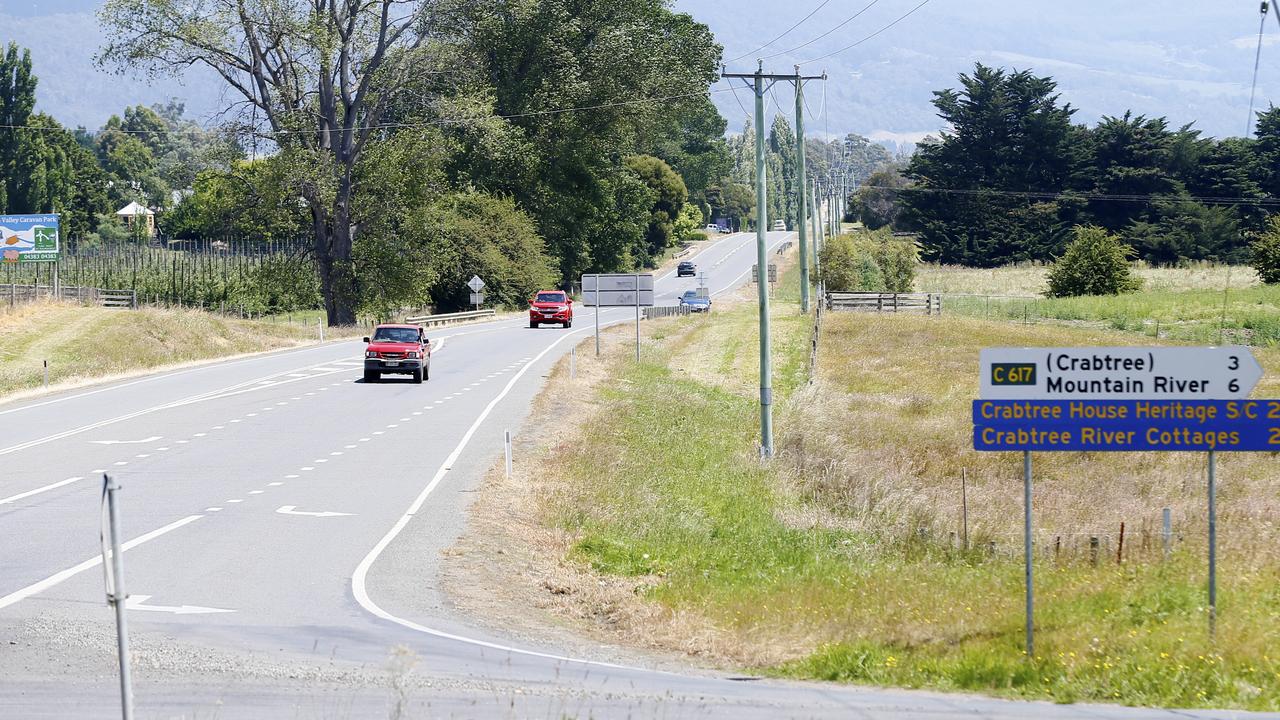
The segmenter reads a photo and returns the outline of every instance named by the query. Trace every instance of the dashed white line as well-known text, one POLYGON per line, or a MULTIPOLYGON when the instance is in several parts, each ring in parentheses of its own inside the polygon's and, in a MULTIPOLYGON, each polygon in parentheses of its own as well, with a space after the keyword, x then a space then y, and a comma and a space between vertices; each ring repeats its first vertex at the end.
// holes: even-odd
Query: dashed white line
POLYGON ((224 502, 230 504, 239 503, 243 502, 243 499, 229 499, 224 502))
POLYGON ((113 464, 116 466, 124 466, 130 463, 127 462, 129 461, 118 461, 113 464))
POLYGON ((311 471, 315 469, 314 467, 310 466, 300 467, 301 472, 302 471, 311 471))
MULTIPOLYGON (((24 498, 76 482, 85 479, 82 477, 73 477, 28 491, 5 498, 0 499, 0 505, 8 504, 24 498)), ((95 470, 94 473, 103 472, 100 470, 95 470)))
POLYGON ((301 476, 294 474, 289 474, 284 477, 287 479, 295 479, 301 476))
POLYGON ((207 433, 201 432, 197 433, 193 433, 193 437, 203 437, 207 436, 207 433))
POLYGON ((263 494, 264 491, 260 490, 252 490, 247 493, 251 495, 263 494))
POLYGON ((150 457, 150 454, 138 454, 134 456, 139 459, 143 458, 146 458, 150 457))
POLYGON ((279 486, 281 486, 285 483, 278 481, 269 483, 268 482, 268 486, 274 487, 279 486))
POLYGON ((204 510, 207 512, 219 512, 223 509, 220 507, 209 507, 204 510))

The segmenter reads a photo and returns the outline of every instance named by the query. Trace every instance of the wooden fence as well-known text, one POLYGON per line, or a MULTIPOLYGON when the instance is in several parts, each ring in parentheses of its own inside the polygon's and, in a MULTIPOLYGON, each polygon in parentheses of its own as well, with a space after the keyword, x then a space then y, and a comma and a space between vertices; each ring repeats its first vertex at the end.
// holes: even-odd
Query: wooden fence
POLYGON ((0 303, 7 303, 11 308, 20 303, 31 302, 42 299, 58 299, 105 307, 124 308, 137 308, 137 299, 135 291, 79 286, 62 286, 56 289, 51 285, 21 285, 14 283, 0 285, 0 303))
POLYGON ((865 292, 828 292, 825 298, 826 309, 837 311, 900 312, 922 312, 928 315, 942 314, 942 296, 934 293, 887 293, 865 292))

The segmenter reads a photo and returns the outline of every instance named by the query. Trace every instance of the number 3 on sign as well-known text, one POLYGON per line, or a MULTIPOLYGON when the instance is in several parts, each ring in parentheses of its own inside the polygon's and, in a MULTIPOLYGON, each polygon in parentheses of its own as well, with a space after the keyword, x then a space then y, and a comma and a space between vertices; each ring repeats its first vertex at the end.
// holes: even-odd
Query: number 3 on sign
POLYGON ((1231 355, 1233 356, 1229 356, 1229 363, 1228 370, 1238 370, 1240 366, 1239 357, 1235 355, 1231 355))

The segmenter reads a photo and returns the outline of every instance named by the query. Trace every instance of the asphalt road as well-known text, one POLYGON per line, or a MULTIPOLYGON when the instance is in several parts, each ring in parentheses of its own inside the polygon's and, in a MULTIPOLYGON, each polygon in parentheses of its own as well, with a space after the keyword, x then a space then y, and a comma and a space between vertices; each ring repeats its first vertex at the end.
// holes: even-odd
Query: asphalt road
MULTIPOLYGON (((473 628, 438 596, 431 568, 464 529, 465 511, 484 471, 502 451, 502 431, 537 433, 523 424, 531 401, 554 362, 591 332, 591 311, 582 308, 573 330, 537 329, 514 320, 432 331, 437 348, 428 383, 360 381, 362 344, 345 342, 229 361, 0 406, 0 718, 90 718, 118 716, 113 615, 105 604, 99 538, 102 473, 120 480, 137 708, 139 718, 617 717, 852 718, 1028 717, 1148 718, 1233 717, 1239 713, 1171 712, 997 701, 966 696, 744 679, 697 671, 660 669, 602 648, 576 658, 556 648, 527 647, 517 640, 473 628)), ((756 255, 751 235, 721 237, 694 257, 715 294, 743 284, 756 255)), ((696 279, 659 276, 658 302, 670 303, 696 279)), ((630 321, 630 309, 602 310, 601 324, 630 321)), ((770 234, 771 247, 790 236, 770 234)))

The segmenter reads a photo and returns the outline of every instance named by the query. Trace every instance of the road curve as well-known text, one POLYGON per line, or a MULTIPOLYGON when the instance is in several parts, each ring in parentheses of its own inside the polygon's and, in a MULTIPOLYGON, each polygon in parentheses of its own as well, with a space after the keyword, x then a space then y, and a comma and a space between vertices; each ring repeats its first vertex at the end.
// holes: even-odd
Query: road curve
MULTIPOLYGON (((529 406, 551 366, 591 329, 592 311, 582 309, 574 329, 530 329, 515 319, 433 331, 437 351, 428 383, 362 383, 360 343, 344 342, 201 366, 0 407, 0 677, 0 716, 18 718, 93 718, 118 716, 112 615, 105 605, 99 553, 100 476, 109 471, 124 487, 121 495, 138 717, 627 717, 842 718, 1041 717, 1141 718, 1236 717, 1239 713, 1183 712, 996 701, 979 697, 747 679, 617 661, 606 649, 584 658, 475 629, 450 612, 431 575, 406 574, 405 552, 428 566, 463 533, 467 507, 484 471, 502 449, 502 431, 538 432, 523 425, 529 406)), ((741 285, 755 260, 754 237, 736 233, 713 242, 694 257, 715 294, 741 285)), ((670 304, 695 279, 658 277, 657 301, 670 304)), ((631 321, 631 310, 602 310, 602 325, 631 321)), ((790 236, 771 232, 771 248, 790 236)))

